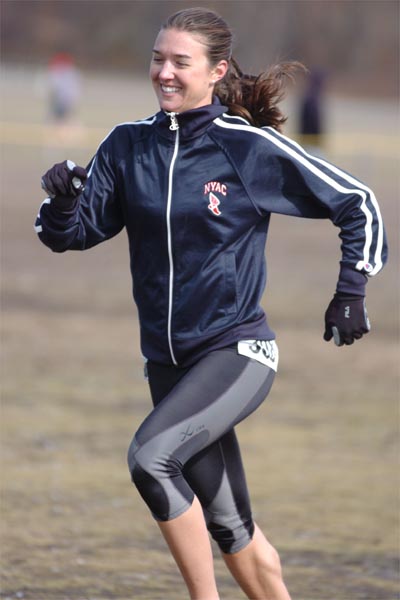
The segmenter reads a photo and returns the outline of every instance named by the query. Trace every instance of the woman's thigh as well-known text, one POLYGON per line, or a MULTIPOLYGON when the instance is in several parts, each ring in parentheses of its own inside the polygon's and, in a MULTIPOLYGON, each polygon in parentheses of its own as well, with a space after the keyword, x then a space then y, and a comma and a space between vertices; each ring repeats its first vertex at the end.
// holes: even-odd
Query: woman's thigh
MULTIPOLYGON (((235 349, 226 348, 221 350, 213 351, 187 370, 181 378, 158 403, 140 427, 136 435, 136 441, 141 446, 150 444, 153 449, 162 449, 178 458, 182 466, 196 454, 220 438, 259 406, 267 395, 274 379, 274 371, 261 363, 236 353, 235 349)), ((150 387, 153 376, 152 365, 149 365, 150 387)))

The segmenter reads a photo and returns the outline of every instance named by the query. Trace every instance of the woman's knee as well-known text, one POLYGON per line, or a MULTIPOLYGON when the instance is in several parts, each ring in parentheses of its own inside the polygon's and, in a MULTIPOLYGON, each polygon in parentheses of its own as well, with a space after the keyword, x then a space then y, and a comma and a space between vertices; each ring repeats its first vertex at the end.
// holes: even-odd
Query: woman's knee
POLYGON ((233 554, 238 552, 248 545, 252 539, 254 531, 254 524, 251 517, 245 518, 234 511, 224 514, 221 511, 218 515, 213 515, 211 519, 206 509, 205 514, 207 526, 210 534, 219 547, 222 552, 226 554, 233 554))
POLYGON ((128 466, 133 480, 135 480, 140 472, 145 472, 152 475, 156 479, 170 479, 181 475, 183 466, 179 458, 170 451, 167 445, 163 444, 161 439, 158 443, 154 443, 152 439, 142 444, 139 440, 139 436, 136 434, 133 439, 128 450, 128 466))
POLYGON ((178 459, 161 448, 156 449, 154 446, 140 445, 137 434, 132 441, 128 451, 128 465, 132 481, 155 518, 160 521, 170 520, 188 508, 193 500, 193 494, 182 476, 182 465, 178 459))
POLYGON ((238 549, 232 548, 231 550, 227 550, 221 547, 226 559, 230 556, 234 559, 232 555, 239 556, 241 555, 241 551, 245 552, 247 556, 251 558, 252 563, 257 572, 268 574, 269 577, 281 579, 282 575, 281 563, 279 555, 276 549, 268 541, 255 524, 254 525, 254 530, 251 537, 247 544, 238 549))
POLYGON ((154 485, 154 479, 151 475, 151 464, 147 464, 146 460, 138 461, 138 454, 140 447, 135 437, 134 437, 129 448, 127 457, 129 470, 132 481, 143 498, 146 499, 148 495, 154 495, 151 489, 154 485))
POLYGON ((158 453, 154 451, 154 448, 146 447, 146 444, 140 444, 137 435, 135 435, 128 450, 128 465, 131 478, 136 487, 141 491, 143 485, 147 486, 151 480, 161 480, 167 478, 173 471, 175 466, 173 460, 169 461, 168 459, 162 458, 163 454, 161 451, 158 453))

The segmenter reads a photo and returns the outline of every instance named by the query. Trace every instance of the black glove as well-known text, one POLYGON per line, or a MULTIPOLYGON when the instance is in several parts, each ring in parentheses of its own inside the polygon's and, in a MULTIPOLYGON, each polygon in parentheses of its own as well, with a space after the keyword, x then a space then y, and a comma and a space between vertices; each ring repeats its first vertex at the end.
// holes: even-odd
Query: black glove
POLYGON ((64 200, 68 199, 72 200, 81 194, 84 189, 84 185, 88 176, 85 169, 76 165, 72 161, 66 160, 64 162, 55 164, 52 168, 48 170, 42 178, 41 183, 42 187, 48 194, 50 198, 60 197, 64 200))
POLYGON ((330 341, 333 337, 336 345, 339 346, 353 344, 354 340, 359 339, 370 330, 370 323, 367 314, 364 297, 347 294, 343 293, 336 293, 331 301, 325 314, 325 324, 324 341, 330 341))

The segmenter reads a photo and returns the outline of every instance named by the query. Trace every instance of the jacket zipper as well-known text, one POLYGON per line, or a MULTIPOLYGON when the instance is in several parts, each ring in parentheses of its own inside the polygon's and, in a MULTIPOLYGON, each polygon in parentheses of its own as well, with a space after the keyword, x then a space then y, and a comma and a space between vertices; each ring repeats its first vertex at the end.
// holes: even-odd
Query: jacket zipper
POLYGON ((179 148, 179 125, 177 119, 176 113, 172 112, 167 114, 170 118, 171 122, 169 129, 176 132, 174 148, 169 170, 168 185, 167 208, 166 214, 167 232, 169 267, 169 288, 168 311, 168 318, 167 329, 169 349, 172 360, 176 367, 178 364, 173 350, 172 341, 172 311, 173 299, 174 267, 172 249, 171 218, 170 220, 172 199, 173 177, 174 168, 179 148))

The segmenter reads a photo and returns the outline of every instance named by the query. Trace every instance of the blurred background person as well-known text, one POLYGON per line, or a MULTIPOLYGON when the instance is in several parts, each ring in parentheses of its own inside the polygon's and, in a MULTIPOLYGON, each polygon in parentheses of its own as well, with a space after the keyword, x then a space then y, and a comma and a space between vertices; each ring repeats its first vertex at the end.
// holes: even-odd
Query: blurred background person
POLYGON ((326 74, 322 69, 318 68, 310 70, 305 77, 304 90, 300 101, 299 114, 299 132, 301 136, 301 143, 314 154, 322 154, 323 151, 325 130, 325 116, 324 97, 326 74))
POLYGON ((82 94, 82 76, 72 55, 67 52, 58 52, 53 55, 48 64, 46 89, 47 95, 47 109, 46 120, 50 126, 49 130, 45 132, 45 138, 44 151, 46 156, 48 149, 58 146, 62 147, 79 144, 82 139, 83 131, 78 112, 82 94))
POLYGON ((58 52, 50 60, 48 70, 49 115, 51 120, 56 123, 63 124, 69 122, 75 117, 81 94, 81 79, 79 71, 72 56, 66 52, 58 52))

